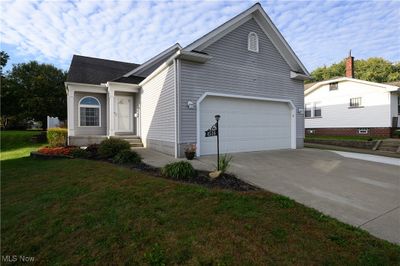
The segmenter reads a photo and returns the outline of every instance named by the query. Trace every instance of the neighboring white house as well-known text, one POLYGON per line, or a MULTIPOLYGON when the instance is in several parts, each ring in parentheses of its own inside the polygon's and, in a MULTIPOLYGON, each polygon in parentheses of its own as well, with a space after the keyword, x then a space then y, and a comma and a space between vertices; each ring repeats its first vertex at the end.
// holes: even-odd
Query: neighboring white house
POLYGON ((64 126, 65 122, 66 121, 59 121, 61 120, 57 117, 55 117, 47 116, 47 129, 60 127, 64 126))
POLYGON ((305 90, 305 122, 306 134, 323 135, 362 135, 390 137, 391 133, 394 128, 400 127, 399 115, 400 111, 400 106, 399 95, 400 91, 399 86, 365 81, 353 78, 353 60, 351 56, 347 59, 346 70, 346 75, 351 76, 333 79, 316 83, 305 90))
POLYGON ((215 137, 205 137, 205 131, 215 123, 215 115, 219 115, 221 153, 279 149, 292 149, 303 147, 304 131, 304 117, 303 113, 304 99, 303 81, 309 77, 308 72, 260 5, 258 3, 184 48, 177 44, 169 48, 141 65, 74 55, 71 64, 66 84, 68 103, 68 124, 69 144, 84 145, 98 142, 105 138, 116 137, 131 139, 140 138, 144 146, 178 157, 183 156, 185 145, 190 144, 197 144, 197 156, 216 153, 215 137))

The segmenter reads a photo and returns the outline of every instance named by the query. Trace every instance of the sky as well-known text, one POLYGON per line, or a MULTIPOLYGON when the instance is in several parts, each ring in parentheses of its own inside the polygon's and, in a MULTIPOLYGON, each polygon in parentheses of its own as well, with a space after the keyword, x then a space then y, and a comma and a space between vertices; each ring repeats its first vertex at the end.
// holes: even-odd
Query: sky
MULTIPOLYGON (((54 0, 50 1, 16 0, 0 0, 0 34, 1 50, 6 51, 10 57, 6 70, 14 64, 36 60, 42 63, 49 63, 68 71, 72 55, 76 54, 135 63, 142 63, 165 49, 178 42, 184 47, 246 9, 253 5, 256 1, 167 1, 90 0, 72 1, 54 0)), ((289 1, 269 0, 260 2, 265 10, 289 44, 309 71, 313 70, 317 67, 338 62, 347 56, 350 48, 355 59, 365 59, 371 57, 382 57, 393 62, 400 62, 400 1, 289 1)))

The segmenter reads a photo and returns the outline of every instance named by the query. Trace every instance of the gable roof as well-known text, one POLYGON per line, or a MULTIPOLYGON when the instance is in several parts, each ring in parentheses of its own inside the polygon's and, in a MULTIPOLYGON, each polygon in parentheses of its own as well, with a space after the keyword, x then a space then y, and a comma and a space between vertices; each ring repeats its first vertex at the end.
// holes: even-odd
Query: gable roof
POLYGON ((400 80, 398 81, 387 82, 384 84, 395 86, 400 88, 400 80))
POLYGON ((118 61, 89 57, 77 55, 73 55, 67 78, 67 82, 71 82, 91 84, 96 84, 96 85, 117 79, 127 72, 139 66, 140 65, 136 64, 118 61))
POLYGON ((387 89, 387 91, 394 91, 399 90, 399 86, 394 86, 389 84, 373 82, 358 79, 345 77, 339 77, 341 78, 337 78, 323 81, 314 83, 306 84, 305 86, 306 88, 306 85, 310 85, 304 92, 305 96, 316 90, 322 86, 330 83, 337 82, 342 82, 346 81, 359 83, 387 89))
POLYGON ((333 77, 329 79, 321 81, 308 83, 306 84, 304 84, 304 90, 306 90, 319 82, 322 82, 335 80, 343 77, 341 76, 336 76, 334 77, 333 77))
POLYGON ((215 29, 182 49, 179 43, 177 43, 140 65, 131 63, 74 55, 70 67, 67 78, 67 82, 72 82, 94 84, 104 83, 108 81, 113 81, 138 84, 152 71, 156 69, 172 57, 180 53, 202 54, 202 50, 249 20, 254 19, 270 40, 291 68, 290 76, 294 78, 308 79, 310 75, 307 70, 258 2, 256 4, 215 29))
POLYGON ((173 55, 174 53, 182 48, 178 42, 170 47, 153 57, 148 60, 135 69, 130 69, 132 70, 122 76, 127 77, 131 75, 139 74, 139 75, 149 68, 156 68, 166 61, 169 57, 173 55))
POLYGON ((251 7, 215 29, 187 46, 182 50, 189 51, 197 50, 201 51, 210 45, 238 27, 252 18, 254 18, 261 28, 271 41, 294 72, 309 76, 309 73, 274 24, 259 3, 257 3, 251 7))

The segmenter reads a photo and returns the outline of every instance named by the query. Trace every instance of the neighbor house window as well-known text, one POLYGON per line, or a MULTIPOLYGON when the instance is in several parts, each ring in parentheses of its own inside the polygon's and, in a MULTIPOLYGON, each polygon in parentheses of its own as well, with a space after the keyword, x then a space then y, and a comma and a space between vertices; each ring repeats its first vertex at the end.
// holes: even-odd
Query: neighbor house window
POLYGON ((306 104, 305 107, 305 117, 308 118, 312 117, 312 108, 311 104, 306 104))
POLYGON ((320 103, 315 103, 314 106, 314 116, 317 117, 321 117, 322 115, 322 113, 320 103))
POLYGON ((259 46, 258 35, 254 32, 250 32, 248 36, 248 50, 254 52, 259 52, 259 46))
POLYGON ((330 83, 329 86, 329 90, 331 91, 339 89, 338 88, 338 82, 333 82, 335 83, 330 83))
POLYGON ((369 133, 369 129, 367 128, 361 128, 359 129, 358 130, 358 134, 368 134, 369 133))
POLYGON ((400 94, 398 97, 398 114, 400 114, 400 94))
POLYGON ((351 98, 350 101, 350 107, 356 108, 354 107, 360 107, 362 106, 361 97, 357 97, 359 98, 351 98))
POLYGON ((87 96, 82 98, 79 103, 79 110, 80 126, 97 127, 101 126, 100 125, 100 102, 94 97, 87 96))

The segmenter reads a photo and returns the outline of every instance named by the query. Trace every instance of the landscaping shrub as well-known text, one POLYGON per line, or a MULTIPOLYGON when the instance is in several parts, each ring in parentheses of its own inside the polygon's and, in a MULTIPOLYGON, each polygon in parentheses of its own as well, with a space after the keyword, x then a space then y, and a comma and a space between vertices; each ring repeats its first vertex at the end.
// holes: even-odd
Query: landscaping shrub
POLYGON ((71 155, 75 158, 88 158, 89 156, 88 152, 87 151, 80 148, 76 148, 72 150, 71 151, 71 155))
POLYGON ((52 128, 47 130, 47 138, 48 142, 51 147, 55 147, 66 146, 67 142, 67 129, 63 128, 52 128))
POLYGON ((120 151, 125 150, 129 150, 130 146, 129 142, 126 141, 121 139, 113 138, 108 138, 110 139, 103 140, 100 144, 98 151, 100 157, 103 158, 112 158, 117 155, 120 151))
POLYGON ((87 147, 85 150, 87 153, 89 158, 97 158, 98 156, 99 144, 92 144, 88 146, 87 147))
POLYGON ((185 161, 178 161, 180 162, 176 162, 165 165, 161 170, 162 175, 175 178, 182 179, 188 179, 192 178, 196 176, 196 172, 195 170, 189 162, 185 161))
POLYGON ((232 156, 228 154, 225 154, 221 156, 219 160, 219 170, 223 173, 225 173, 228 169, 230 167, 230 163, 233 157, 232 156))
POLYGON ((135 151, 129 150, 122 150, 113 158, 113 162, 116 163, 121 164, 125 164, 130 163, 137 164, 141 162, 141 158, 135 151))

